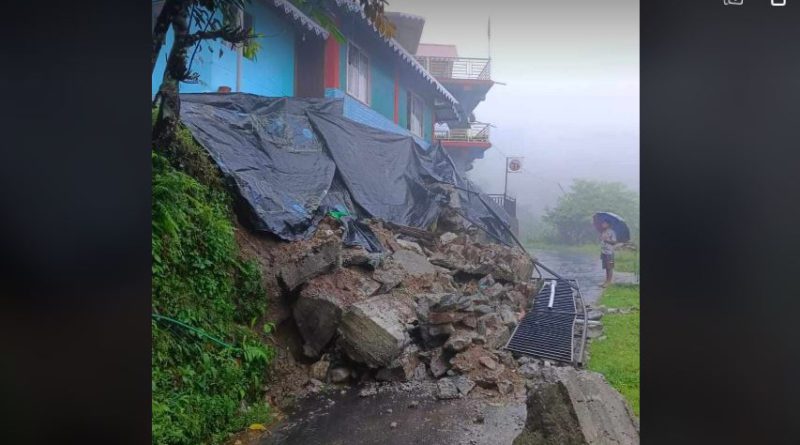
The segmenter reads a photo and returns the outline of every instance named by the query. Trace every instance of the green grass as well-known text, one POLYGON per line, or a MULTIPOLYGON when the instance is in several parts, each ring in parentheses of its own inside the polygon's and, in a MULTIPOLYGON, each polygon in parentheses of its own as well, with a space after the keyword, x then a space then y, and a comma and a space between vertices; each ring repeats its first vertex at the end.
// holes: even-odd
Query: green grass
MULTIPOLYGON (((152 205, 152 309, 155 316, 152 321, 152 445, 209 445, 223 443, 232 432, 240 431, 252 423, 264 423, 270 418, 270 408, 263 398, 263 380, 274 351, 261 340, 270 327, 262 322, 266 307, 266 296, 261 284, 260 268, 254 261, 242 258, 236 244, 229 196, 174 167, 167 158, 153 151, 152 205)), ((195 165, 203 166, 201 158, 195 165)))
MULTIPOLYGON (((604 339, 594 339, 590 345, 590 359, 588 365, 589 369, 603 374, 611 385, 620 392, 630 405, 637 417, 640 415, 640 315, 638 310, 625 314, 608 314, 603 317, 602 321, 604 325, 604 339)), ((608 288, 600 299, 599 303, 607 307, 624 308, 634 307, 639 308, 639 285, 615 285, 608 288)))
POLYGON ((640 293, 638 285, 628 284, 615 284, 605 290, 599 302, 601 305, 612 308, 640 308, 640 293))
MULTIPOLYGON (((537 241, 528 241, 525 246, 535 254, 536 250, 546 250, 564 252, 583 253, 595 255, 599 264, 600 247, 599 244, 565 245, 553 244, 537 241)), ((639 263, 638 252, 628 249, 620 249, 615 252, 615 271, 633 273, 638 273, 639 269, 639 263)))

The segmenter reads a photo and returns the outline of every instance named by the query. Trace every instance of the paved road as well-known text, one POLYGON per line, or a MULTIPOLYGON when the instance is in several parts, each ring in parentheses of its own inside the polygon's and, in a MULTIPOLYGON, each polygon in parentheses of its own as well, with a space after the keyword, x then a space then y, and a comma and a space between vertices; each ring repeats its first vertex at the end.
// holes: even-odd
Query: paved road
MULTIPOLYGON (((595 305, 603 290, 599 286, 605 279, 605 274, 600 262, 599 253, 595 255, 583 252, 532 249, 531 252, 537 260, 557 273, 567 278, 572 278, 577 280, 586 304, 595 305)), ((633 273, 614 272, 614 282, 621 283, 632 283, 637 281, 633 273)), ((543 271, 545 277, 551 276, 543 271)))
POLYGON ((369 397, 359 397, 356 388, 345 390, 344 395, 335 389, 327 393, 311 396, 301 401, 295 413, 290 414, 288 419, 262 438, 258 445, 399 445, 416 444, 439 445, 510 445, 524 426, 526 411, 523 398, 436 400, 429 385, 417 385, 405 391, 398 386, 369 397), (416 407, 409 407, 415 401, 416 407))

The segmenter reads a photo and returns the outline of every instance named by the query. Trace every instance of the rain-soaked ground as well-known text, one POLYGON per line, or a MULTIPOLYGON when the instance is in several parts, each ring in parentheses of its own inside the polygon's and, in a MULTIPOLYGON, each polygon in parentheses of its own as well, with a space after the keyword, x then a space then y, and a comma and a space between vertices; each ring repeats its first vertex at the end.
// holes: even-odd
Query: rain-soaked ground
MULTIPOLYGON (((605 279, 605 272, 602 268, 599 256, 599 248, 597 256, 585 252, 573 251, 533 249, 530 251, 538 261, 565 278, 577 279, 583 297, 586 304, 595 305, 602 292, 600 285, 605 279)), ((633 283, 637 281, 634 273, 614 272, 614 283, 633 283)), ((552 277, 542 270, 543 275, 547 278, 552 277)))
POLYGON ((447 400, 437 400, 433 394, 433 384, 423 384, 405 385, 397 384, 372 396, 360 397, 357 388, 346 389, 343 394, 337 390, 311 396, 299 402, 295 413, 290 413, 286 421, 276 427, 261 439, 259 445, 345 445, 351 444, 400 445, 411 444, 450 445, 480 445, 511 444, 524 426, 526 411, 523 398, 470 398, 447 400))
MULTIPOLYGON (((396 384, 369 397, 359 397, 357 387, 342 391, 335 389, 301 399, 283 421, 262 437, 259 445, 332 445, 358 444, 395 445, 416 443, 430 445, 510 445, 523 428, 526 412, 523 398, 471 398, 448 400, 435 400, 432 384, 396 384)), ((587 304, 595 305, 602 291, 599 285, 604 279, 604 272, 600 265, 599 256, 583 252, 546 250, 537 249, 532 252, 539 261, 564 277, 576 279, 587 304)), ((634 273, 615 273, 615 282, 635 282, 634 273)))

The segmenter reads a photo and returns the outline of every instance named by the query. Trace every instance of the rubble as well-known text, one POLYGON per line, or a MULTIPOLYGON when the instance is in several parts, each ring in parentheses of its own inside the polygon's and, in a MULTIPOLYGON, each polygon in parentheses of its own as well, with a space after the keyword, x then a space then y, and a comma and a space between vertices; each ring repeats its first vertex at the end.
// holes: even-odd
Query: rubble
POLYGON ((330 381, 334 383, 341 383, 349 380, 351 373, 349 369, 341 367, 330 369, 329 373, 330 381))
POLYGON ((497 364, 491 357, 485 356, 483 356, 479 358, 479 362, 486 367, 493 370, 497 368, 497 364))
POLYGON ((464 376, 454 377, 453 382, 461 395, 465 396, 469 394, 469 392, 477 385, 472 380, 464 376))
MULTIPOLYGON (((370 221, 369 225, 384 248, 381 253, 371 253, 359 247, 342 247, 336 220, 326 219, 310 240, 276 246, 269 262, 283 296, 281 304, 287 306, 299 339, 296 349, 316 362, 305 366, 305 375, 314 381, 335 383, 356 382, 367 385, 371 382, 436 382, 438 398, 465 397, 479 387, 479 394, 509 395, 524 387, 524 378, 535 375, 534 365, 517 374, 518 364, 510 354, 502 350, 537 288, 530 280, 533 262, 521 249, 476 241, 475 233, 454 231, 437 234, 370 221)), ((375 394, 375 386, 364 386, 359 393, 362 397, 375 394)))
MULTIPOLYGON (((592 339, 600 337, 603 335, 603 326, 602 322, 593 320, 589 320, 587 326, 587 338, 592 339)), ((583 326, 584 324, 582 319, 577 319, 575 324, 576 330, 579 334, 582 333, 583 326)))
POLYGON ((368 397, 372 396, 377 395, 377 387, 374 385, 369 385, 369 386, 362 388, 359 392, 359 396, 362 397, 368 397))
POLYGON ((325 380, 327 375, 330 364, 330 362, 326 360, 320 360, 312 365, 309 370, 309 374, 311 378, 321 381, 325 380))
POLYGON ((455 239, 459 237, 455 234, 451 232, 447 232, 443 234, 439 238, 442 245, 446 245, 455 240, 455 239))
POLYGON ((455 383, 454 379, 449 377, 441 378, 437 383, 437 387, 436 398, 441 400, 452 399, 458 398, 460 393, 455 383))
POLYGON ((470 275, 483 276, 491 274, 495 280, 500 280, 508 282, 527 282, 533 274, 533 264, 529 256, 519 248, 510 248, 495 244, 460 244, 455 241, 444 246, 442 250, 434 254, 430 261, 433 264, 470 275))
POLYGON ((430 363, 429 367, 431 372, 434 377, 438 378, 446 374, 450 367, 449 363, 444 357, 442 348, 436 348, 430 358, 430 363))
POLYGON ((596 309, 592 309, 587 312, 587 318, 591 321, 599 321, 603 316, 604 315, 602 311, 596 309))

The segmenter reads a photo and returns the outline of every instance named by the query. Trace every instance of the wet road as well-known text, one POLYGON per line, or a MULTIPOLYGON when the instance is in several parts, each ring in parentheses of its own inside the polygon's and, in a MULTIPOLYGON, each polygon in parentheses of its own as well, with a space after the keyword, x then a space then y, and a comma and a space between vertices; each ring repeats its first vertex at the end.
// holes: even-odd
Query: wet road
POLYGON ((348 444, 402 445, 411 444, 449 445, 480 445, 511 444, 524 426, 526 411, 523 398, 507 398, 500 403, 498 399, 472 399, 436 400, 431 385, 417 384, 406 390, 398 384, 372 396, 359 397, 357 388, 346 390, 344 394, 335 389, 325 394, 318 394, 302 400, 296 410, 283 424, 279 425, 261 439, 258 445, 343 445, 348 444))
MULTIPOLYGON (((563 277, 576 279, 581 290, 585 303, 594 306, 603 289, 599 286, 605 279, 605 273, 600 263, 599 252, 595 255, 584 252, 532 249, 531 252, 537 260, 563 277)), ((614 283, 631 283, 636 281, 633 273, 614 272, 614 283)), ((546 272, 541 271, 546 278, 551 276, 546 272)))

